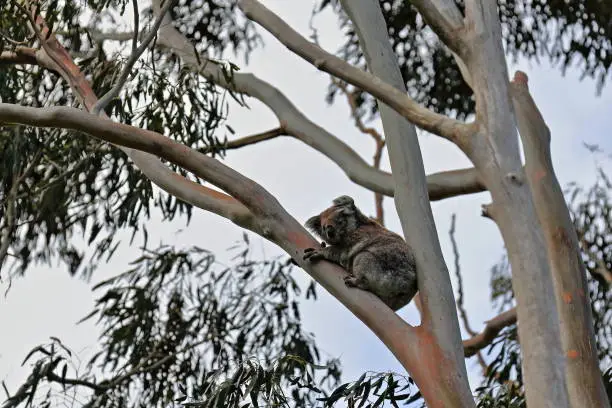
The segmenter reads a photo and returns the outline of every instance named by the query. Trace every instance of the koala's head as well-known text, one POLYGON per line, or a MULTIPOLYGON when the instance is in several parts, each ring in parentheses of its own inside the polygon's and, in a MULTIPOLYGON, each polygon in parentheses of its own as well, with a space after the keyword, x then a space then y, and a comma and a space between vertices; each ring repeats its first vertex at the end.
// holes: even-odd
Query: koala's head
POLYGON ((305 226, 329 244, 340 244, 345 241, 346 237, 358 228, 362 224, 369 222, 369 219, 359 211, 351 197, 344 195, 333 200, 333 205, 318 215, 314 216, 307 220, 305 226))

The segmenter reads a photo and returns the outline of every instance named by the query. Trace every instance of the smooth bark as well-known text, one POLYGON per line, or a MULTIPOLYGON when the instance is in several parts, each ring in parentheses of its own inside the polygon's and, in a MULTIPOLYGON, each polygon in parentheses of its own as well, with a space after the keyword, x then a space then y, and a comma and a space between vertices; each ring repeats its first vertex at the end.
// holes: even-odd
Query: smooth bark
POLYGON ((568 210, 563 193, 554 171, 550 149, 550 131, 529 92, 526 75, 519 71, 511 85, 512 96, 520 134, 525 154, 525 169, 527 181, 533 195, 536 212, 544 233, 549 263, 555 285, 555 297, 560 319, 561 340, 565 357, 567 388, 571 406, 576 408, 583 407, 610 407, 598 365, 597 350, 586 277, 586 269, 582 260, 577 235, 568 210))
POLYGON ((565 408, 570 406, 565 385, 564 360, 562 352, 557 308, 554 299, 553 281, 547 261, 543 235, 538 221, 529 187, 521 181, 523 173, 509 87, 508 76, 501 38, 501 31, 496 2, 466 1, 466 16, 470 29, 466 33, 470 49, 463 57, 471 74, 476 101, 478 132, 465 149, 466 153, 482 173, 494 203, 487 208, 488 215, 498 224, 504 240, 512 269, 513 285, 517 303, 518 329, 521 346, 525 389, 528 406, 536 407, 565 408))
MULTIPOLYGON (((422 348, 422 364, 427 367, 427 378, 414 378, 429 407, 464 407, 475 406, 469 387, 461 343, 460 332, 450 278, 442 253, 427 193, 423 163, 415 127, 389 106, 379 101, 379 109, 385 134, 395 186, 395 203, 406 240, 414 250, 417 267, 418 283, 422 305, 422 324, 419 328, 422 348)), ((341 4, 351 20, 359 38, 370 71, 403 93, 407 92, 401 75, 395 54, 390 44, 384 19, 377 0, 341 0, 341 4)))

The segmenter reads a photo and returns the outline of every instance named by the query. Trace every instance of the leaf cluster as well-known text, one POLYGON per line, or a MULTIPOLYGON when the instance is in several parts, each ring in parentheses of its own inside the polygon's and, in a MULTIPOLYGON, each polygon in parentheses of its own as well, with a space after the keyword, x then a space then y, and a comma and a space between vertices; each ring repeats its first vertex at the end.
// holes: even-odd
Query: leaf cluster
MULTIPOLYGON (((229 267, 219 264, 211 252, 195 247, 182 250, 166 246, 152 250, 144 249, 142 255, 132 263, 132 268, 96 285, 95 291, 101 292, 94 310, 82 320, 97 318, 97 326, 101 328, 100 349, 80 371, 68 369, 68 374, 54 362, 56 357, 44 347, 37 347, 28 357, 39 356, 28 382, 12 397, 14 401, 27 402, 19 396, 38 394, 43 401, 50 399, 38 385, 44 384, 52 389, 57 397, 69 398, 72 393, 61 391, 58 387, 79 387, 81 396, 89 407, 115 407, 166 406, 171 402, 200 401, 201 406, 243 407, 247 397, 253 406, 305 406, 314 401, 313 388, 321 393, 326 387, 336 385, 340 375, 339 367, 334 359, 324 360, 311 335, 303 329, 300 318, 300 300, 303 291, 292 276, 290 263, 278 260, 252 261, 247 243, 237 247, 238 253, 229 267), (94 391, 83 395, 82 390, 94 391)), ((312 283, 305 293, 306 297, 317 297, 312 283)))
MULTIPOLYGON (((568 66, 580 71, 581 76, 595 79, 598 93, 609 76, 612 62, 612 33, 609 22, 612 18, 612 7, 608 2, 593 0, 498 0, 504 48, 507 54, 516 60, 522 58, 539 62, 544 59, 560 68, 564 74, 568 66)), ((420 103, 437 112, 463 119, 474 112, 474 101, 471 90, 463 80, 452 55, 437 38, 410 2, 398 0, 380 0, 380 6, 387 24, 388 33, 410 96, 420 103)), ((346 39, 338 54, 350 63, 366 69, 365 58, 359 46, 358 37, 346 15, 342 11, 338 0, 320 0, 314 14, 329 7, 337 14, 346 39)), ((378 112, 374 98, 362 93, 358 99, 361 115, 368 113, 372 116, 378 112)), ((339 89, 331 83, 327 97, 332 103, 339 89)), ((464 14, 463 0, 454 0, 460 10, 464 14)))

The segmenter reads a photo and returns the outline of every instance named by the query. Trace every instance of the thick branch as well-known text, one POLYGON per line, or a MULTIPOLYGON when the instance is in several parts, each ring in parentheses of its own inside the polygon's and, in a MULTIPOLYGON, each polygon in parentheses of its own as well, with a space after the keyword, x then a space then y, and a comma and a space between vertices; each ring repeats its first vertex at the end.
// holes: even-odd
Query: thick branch
POLYGON ((566 408, 570 406, 566 389, 565 364, 560 337, 559 316, 555 302, 554 285, 547 259, 543 236, 529 188, 520 180, 523 173, 515 122, 509 89, 508 75, 502 41, 502 32, 496 1, 466 0, 466 39, 470 48, 464 61, 470 71, 476 103, 476 120, 478 132, 464 151, 479 170, 492 197, 493 203, 485 209, 499 227, 507 250, 512 269, 512 283, 517 302, 518 332, 521 341, 522 365, 527 405, 534 407, 566 408))
MULTIPOLYGON (((404 365, 417 384, 429 407, 466 407, 475 406, 470 390, 461 345, 461 338, 450 278, 442 253, 429 201, 423 164, 416 129, 406 118, 400 115, 382 100, 378 102, 394 180, 396 188, 395 203, 406 240, 413 250, 417 268, 418 285, 422 306, 422 323, 419 329, 421 359, 419 367, 404 365)), ((389 39, 386 25, 378 0, 340 0, 343 8, 353 23, 370 71, 376 76, 385 80, 400 94, 406 93, 405 84, 389 39)), ((257 4, 253 0, 247 3, 257 4)))
POLYGON ((14 51, 2 51, 0 54, 0 64, 37 64, 37 62, 35 54, 37 50, 32 48, 21 47, 17 47, 14 51))
POLYGON ((594 330, 586 276, 586 269, 582 261, 577 235, 568 210, 563 192, 554 172, 550 148, 550 132, 527 87, 527 76, 519 71, 515 75, 511 88, 513 102, 521 138, 525 153, 525 171, 528 183, 533 195, 536 212, 544 233, 549 263, 556 289, 555 297, 560 319, 561 338, 566 360, 567 385, 571 406, 610 407, 599 369, 594 330))
POLYGON ((294 30, 280 18, 256 0, 242 0, 239 5, 248 18, 258 23, 273 35, 289 49, 321 70, 329 73, 368 92, 389 106, 416 125, 425 130, 460 144, 460 140, 471 133, 471 126, 434 112, 422 106, 410 98, 406 93, 399 90, 375 76, 352 66, 339 58, 325 51, 315 44, 307 40, 294 30))
POLYGON ((69 107, 35 108, 0 103, 0 122, 19 123, 34 126, 51 126, 80 131, 111 143, 145 151, 165 159, 186 169, 203 179, 209 181, 238 199, 260 220, 261 235, 274 241, 296 260, 298 264, 369 327, 404 364, 417 367, 419 363, 419 348, 415 338, 415 329, 408 325, 379 299, 371 293, 346 287, 343 279, 346 273, 338 266, 327 262, 307 263, 302 260, 303 250, 318 244, 306 230, 284 210, 275 198, 258 184, 214 159, 177 142, 154 132, 118 123, 69 107))
POLYGON ((469 339, 463 341, 464 351, 465 357, 470 357, 477 353, 480 350, 492 343, 502 329, 516 323, 517 319, 516 309, 513 308, 503 313, 488 321, 485 327, 481 333, 475 335, 469 339))
POLYGON ((464 29, 461 12, 453 0, 411 0, 411 2, 417 9, 424 18, 427 23, 440 38, 444 44, 450 48, 455 53, 462 55, 465 51, 465 39, 462 34, 464 29))
MULTIPOLYGON (((178 56, 184 63, 224 88, 251 96, 259 100, 272 110, 287 133, 320 152, 339 166, 353 182, 375 192, 390 196, 394 195, 394 185, 390 174, 376 169, 369 165, 349 146, 309 119, 278 89, 252 74, 234 73, 230 84, 217 63, 210 61, 200 62, 191 43, 171 25, 167 16, 166 23, 162 25, 157 43, 161 47, 166 48, 178 56)), ((430 200, 434 201, 461 195, 485 191, 480 175, 475 169, 461 169, 428 175, 427 180, 430 200)))

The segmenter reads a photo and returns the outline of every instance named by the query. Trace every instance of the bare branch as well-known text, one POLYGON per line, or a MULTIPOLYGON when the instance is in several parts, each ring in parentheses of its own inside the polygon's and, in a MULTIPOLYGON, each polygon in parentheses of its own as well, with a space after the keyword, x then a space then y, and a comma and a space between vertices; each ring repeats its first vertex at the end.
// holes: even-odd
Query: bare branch
POLYGON ((119 78, 113 88, 100 98, 91 110, 94 114, 98 114, 102 110, 117 96, 127 80, 130 73, 134 65, 156 35, 164 16, 177 0, 167 0, 162 9, 160 14, 157 17, 151 29, 138 48, 135 47, 138 36, 138 9, 137 0, 134 0, 135 16, 135 30, 133 36, 133 51, 122 71, 119 78))
POLYGON ((472 133, 472 126, 436 113, 422 106, 410 98, 406 93, 399 90, 371 74, 354 67, 337 57, 325 51, 315 44, 307 40, 294 30, 280 18, 256 0, 240 0, 240 6, 248 18, 258 23, 273 35, 289 49, 321 70, 329 73, 370 93, 378 99, 388 105, 411 122, 423 129, 452 141, 459 145, 463 144, 461 140, 472 133))
POLYGON ((204 150, 204 153, 218 152, 222 150, 229 150, 236 149, 272 139, 282 135, 287 134, 282 127, 278 127, 261 133, 240 138, 235 140, 229 141, 221 145, 210 146, 204 150))
POLYGON ((37 64, 36 55, 37 50, 32 48, 17 47, 12 51, 2 51, 0 54, 0 65, 5 64, 37 64))
POLYGON ((424 18, 427 23, 440 38, 444 44, 450 48, 455 53, 462 55, 465 51, 465 40, 463 36, 464 25, 463 24, 463 18, 460 11, 454 1, 450 0, 411 0, 411 2, 417 9, 424 18))
MULTIPOLYGON (((138 53, 138 48, 139 24, 139 17, 138 0, 132 0, 133 10, 134 15, 133 20, 134 18, 134 28, 132 42, 132 56, 138 53)), ((169 0, 166 4, 172 4, 169 0)), ((165 13, 163 13, 161 18, 159 19, 161 23, 161 19, 165 13)), ((99 113, 94 110, 93 114, 94 113, 99 113)), ((145 42, 149 39, 147 38, 145 42)))
POLYGON ((458 285, 457 294, 457 299, 456 301, 458 310, 466 331, 470 336, 474 336, 477 333, 471 328, 463 302, 464 302, 463 291, 463 285, 460 267, 458 247, 455 238, 455 233, 456 215, 454 212, 451 217, 451 228, 450 226, 449 234, 454 255, 455 273, 458 285))
POLYGON ((463 341, 464 353, 466 357, 470 357, 477 353, 478 351, 492 343, 502 329, 511 325, 517 322, 516 307, 504 312, 487 322, 483 331, 469 339, 463 341))

